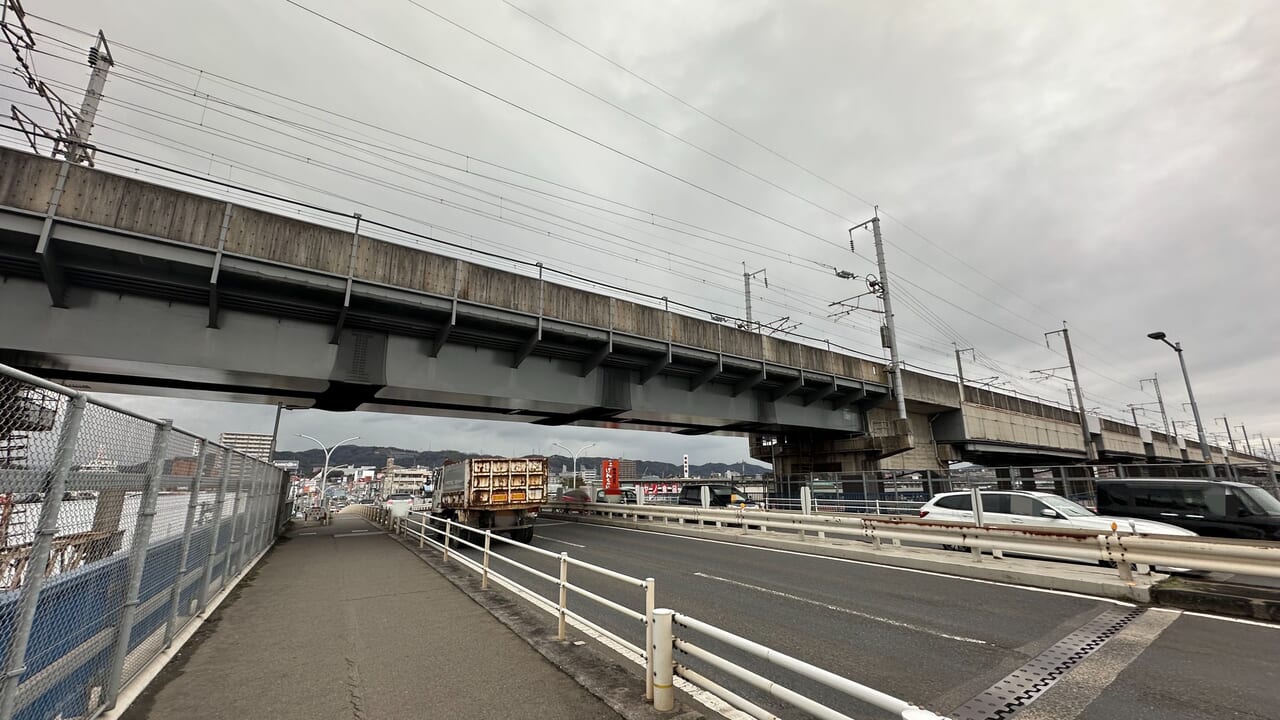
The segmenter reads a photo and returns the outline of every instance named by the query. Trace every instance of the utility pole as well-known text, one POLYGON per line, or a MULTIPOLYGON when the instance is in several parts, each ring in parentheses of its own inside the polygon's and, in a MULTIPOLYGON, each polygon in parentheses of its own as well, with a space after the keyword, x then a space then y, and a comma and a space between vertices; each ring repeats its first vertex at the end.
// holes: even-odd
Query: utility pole
POLYGON ((1216 418, 1223 422, 1226 429, 1226 432, 1231 451, 1233 452, 1237 451, 1236 446, 1227 417, 1224 416, 1220 418, 1216 418))
POLYGON ((1066 321, 1063 321, 1063 329, 1045 333, 1046 346, 1049 346, 1048 336, 1057 334, 1061 334, 1064 340, 1069 367, 1071 371, 1081 430, 1087 458, 1090 462, 1098 460, 1096 450, 1092 442, 1085 411, 1083 394, 1081 390, 1077 368, 1074 357, 1066 321))
POLYGON ((1241 430, 1245 444, 1246 448, 1250 456, 1253 456, 1253 452, 1250 440, 1246 429, 1243 424, 1237 427, 1241 430))
POLYGON ((768 288, 767 274, 765 269, 761 269, 753 272, 748 271, 746 262, 742 262, 743 268, 745 307, 745 318, 749 329, 753 324, 751 297, 751 280, 759 274, 762 278, 765 288, 768 288))
POLYGON ((1138 406, 1134 404, 1129 404, 1128 407, 1131 411, 1133 421, 1135 429, 1139 427, 1139 425, 1136 413, 1138 406))
POLYGON ((971 353, 976 352, 974 348, 962 348, 955 347, 955 354, 958 380, 961 396, 960 401, 964 402, 964 378, 961 354, 967 352, 971 353))
POLYGON ((103 33, 99 31, 95 45, 88 50, 88 64, 92 70, 90 78, 74 128, 74 137, 68 139, 65 154, 68 161, 72 163, 88 162, 92 165, 92 156, 85 147, 93 128, 99 103, 102 97, 109 70, 113 63, 110 51, 103 33))
POLYGON ((1158 374, 1153 373, 1153 377, 1149 379, 1140 379, 1140 390, 1145 382, 1149 382, 1153 385, 1156 395, 1157 401, 1162 417, 1166 437, 1172 437, 1170 433, 1170 424, 1163 400, 1162 395, 1158 381, 1158 374))
POLYGON ((905 393, 902 378, 900 353, 897 341, 894 314, 892 308, 889 280, 877 206, 875 215, 871 221, 878 266, 879 281, 884 309, 885 321, 887 329, 887 344, 890 351, 891 365, 899 419, 905 422, 908 418, 905 403, 905 393))

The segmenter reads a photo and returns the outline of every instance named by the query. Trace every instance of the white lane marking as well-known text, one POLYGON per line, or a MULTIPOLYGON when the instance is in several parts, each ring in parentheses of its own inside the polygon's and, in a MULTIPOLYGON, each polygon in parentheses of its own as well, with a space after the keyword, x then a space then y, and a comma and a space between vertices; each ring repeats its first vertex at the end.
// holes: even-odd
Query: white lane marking
POLYGON ((541 521, 537 523, 537 527, 549 527, 558 525, 575 524, 579 523, 572 523, 569 521, 551 521, 543 522, 541 521))
POLYGON ((1280 624, 1269 623, 1250 619, 1230 617, 1190 611, 1169 610, 1158 608, 1153 608, 1163 611, 1179 612, 1183 615, 1188 616, 1210 619, 1249 625, 1280 630, 1280 624))
POLYGON ((695 576, 713 580, 795 601, 862 618, 939 637, 962 642, 984 645, 990 644, 983 640, 962 636, 952 635, 927 628, 835 605, 768 588, 700 572, 694 572, 695 576))
POLYGON ((670 538, 726 545, 748 549, 820 559, 922 575, 1033 592, 1085 599, 1127 607, 1135 607, 1135 603, 1068 591, 1031 587, 996 581, 961 576, 939 572, 822 555, 797 551, 748 545, 721 540, 692 537, 647 530, 581 523, 589 526, 629 532, 658 535, 670 538))
POLYGON ((370 530, 368 529, 359 529, 357 530, 350 531, 354 534, 355 533, 363 533, 370 532, 370 530))
POLYGON ((318 533, 314 531, 309 531, 307 532, 301 532, 297 534, 300 536, 315 535, 318 533))
POLYGON ((385 535, 386 531, 378 532, 359 531, 361 532, 340 533, 334 534, 332 537, 338 538, 343 537, 363 537, 385 535))
POLYGON ((575 543, 554 538, 547 537, 542 535, 535 535, 536 538, 549 541, 556 542, 568 545, 579 548, 585 548, 588 546, 584 545, 575 543))

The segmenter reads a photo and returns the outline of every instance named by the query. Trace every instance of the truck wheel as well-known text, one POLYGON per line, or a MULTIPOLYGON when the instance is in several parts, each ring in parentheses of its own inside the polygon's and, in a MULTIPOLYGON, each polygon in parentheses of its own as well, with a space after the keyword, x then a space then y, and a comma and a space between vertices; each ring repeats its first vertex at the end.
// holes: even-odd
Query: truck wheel
POLYGON ((532 542, 534 535, 534 527, 528 527, 526 528, 520 528, 512 531, 511 534, 512 539, 516 541, 528 544, 532 542))

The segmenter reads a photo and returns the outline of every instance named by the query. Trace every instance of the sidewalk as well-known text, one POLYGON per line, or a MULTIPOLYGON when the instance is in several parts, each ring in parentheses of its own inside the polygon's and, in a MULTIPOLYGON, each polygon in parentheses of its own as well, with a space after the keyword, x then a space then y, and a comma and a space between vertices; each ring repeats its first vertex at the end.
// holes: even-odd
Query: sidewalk
POLYGON ((330 527, 307 522, 272 551, 124 716, 125 720, 253 719, 306 720, 387 720, 431 718, 521 719, 618 717, 610 708, 553 665, 460 590, 379 529, 355 515, 338 514, 330 527))

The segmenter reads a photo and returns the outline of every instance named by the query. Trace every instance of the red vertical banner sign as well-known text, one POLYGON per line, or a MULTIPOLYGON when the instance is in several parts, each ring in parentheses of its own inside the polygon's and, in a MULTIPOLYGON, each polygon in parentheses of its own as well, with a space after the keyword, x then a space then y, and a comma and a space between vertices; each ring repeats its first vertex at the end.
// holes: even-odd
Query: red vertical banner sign
POLYGON ((615 459, 607 459, 602 461, 601 477, 602 479, 602 487, 605 495, 620 495, 621 491, 619 475, 619 462, 615 459))

